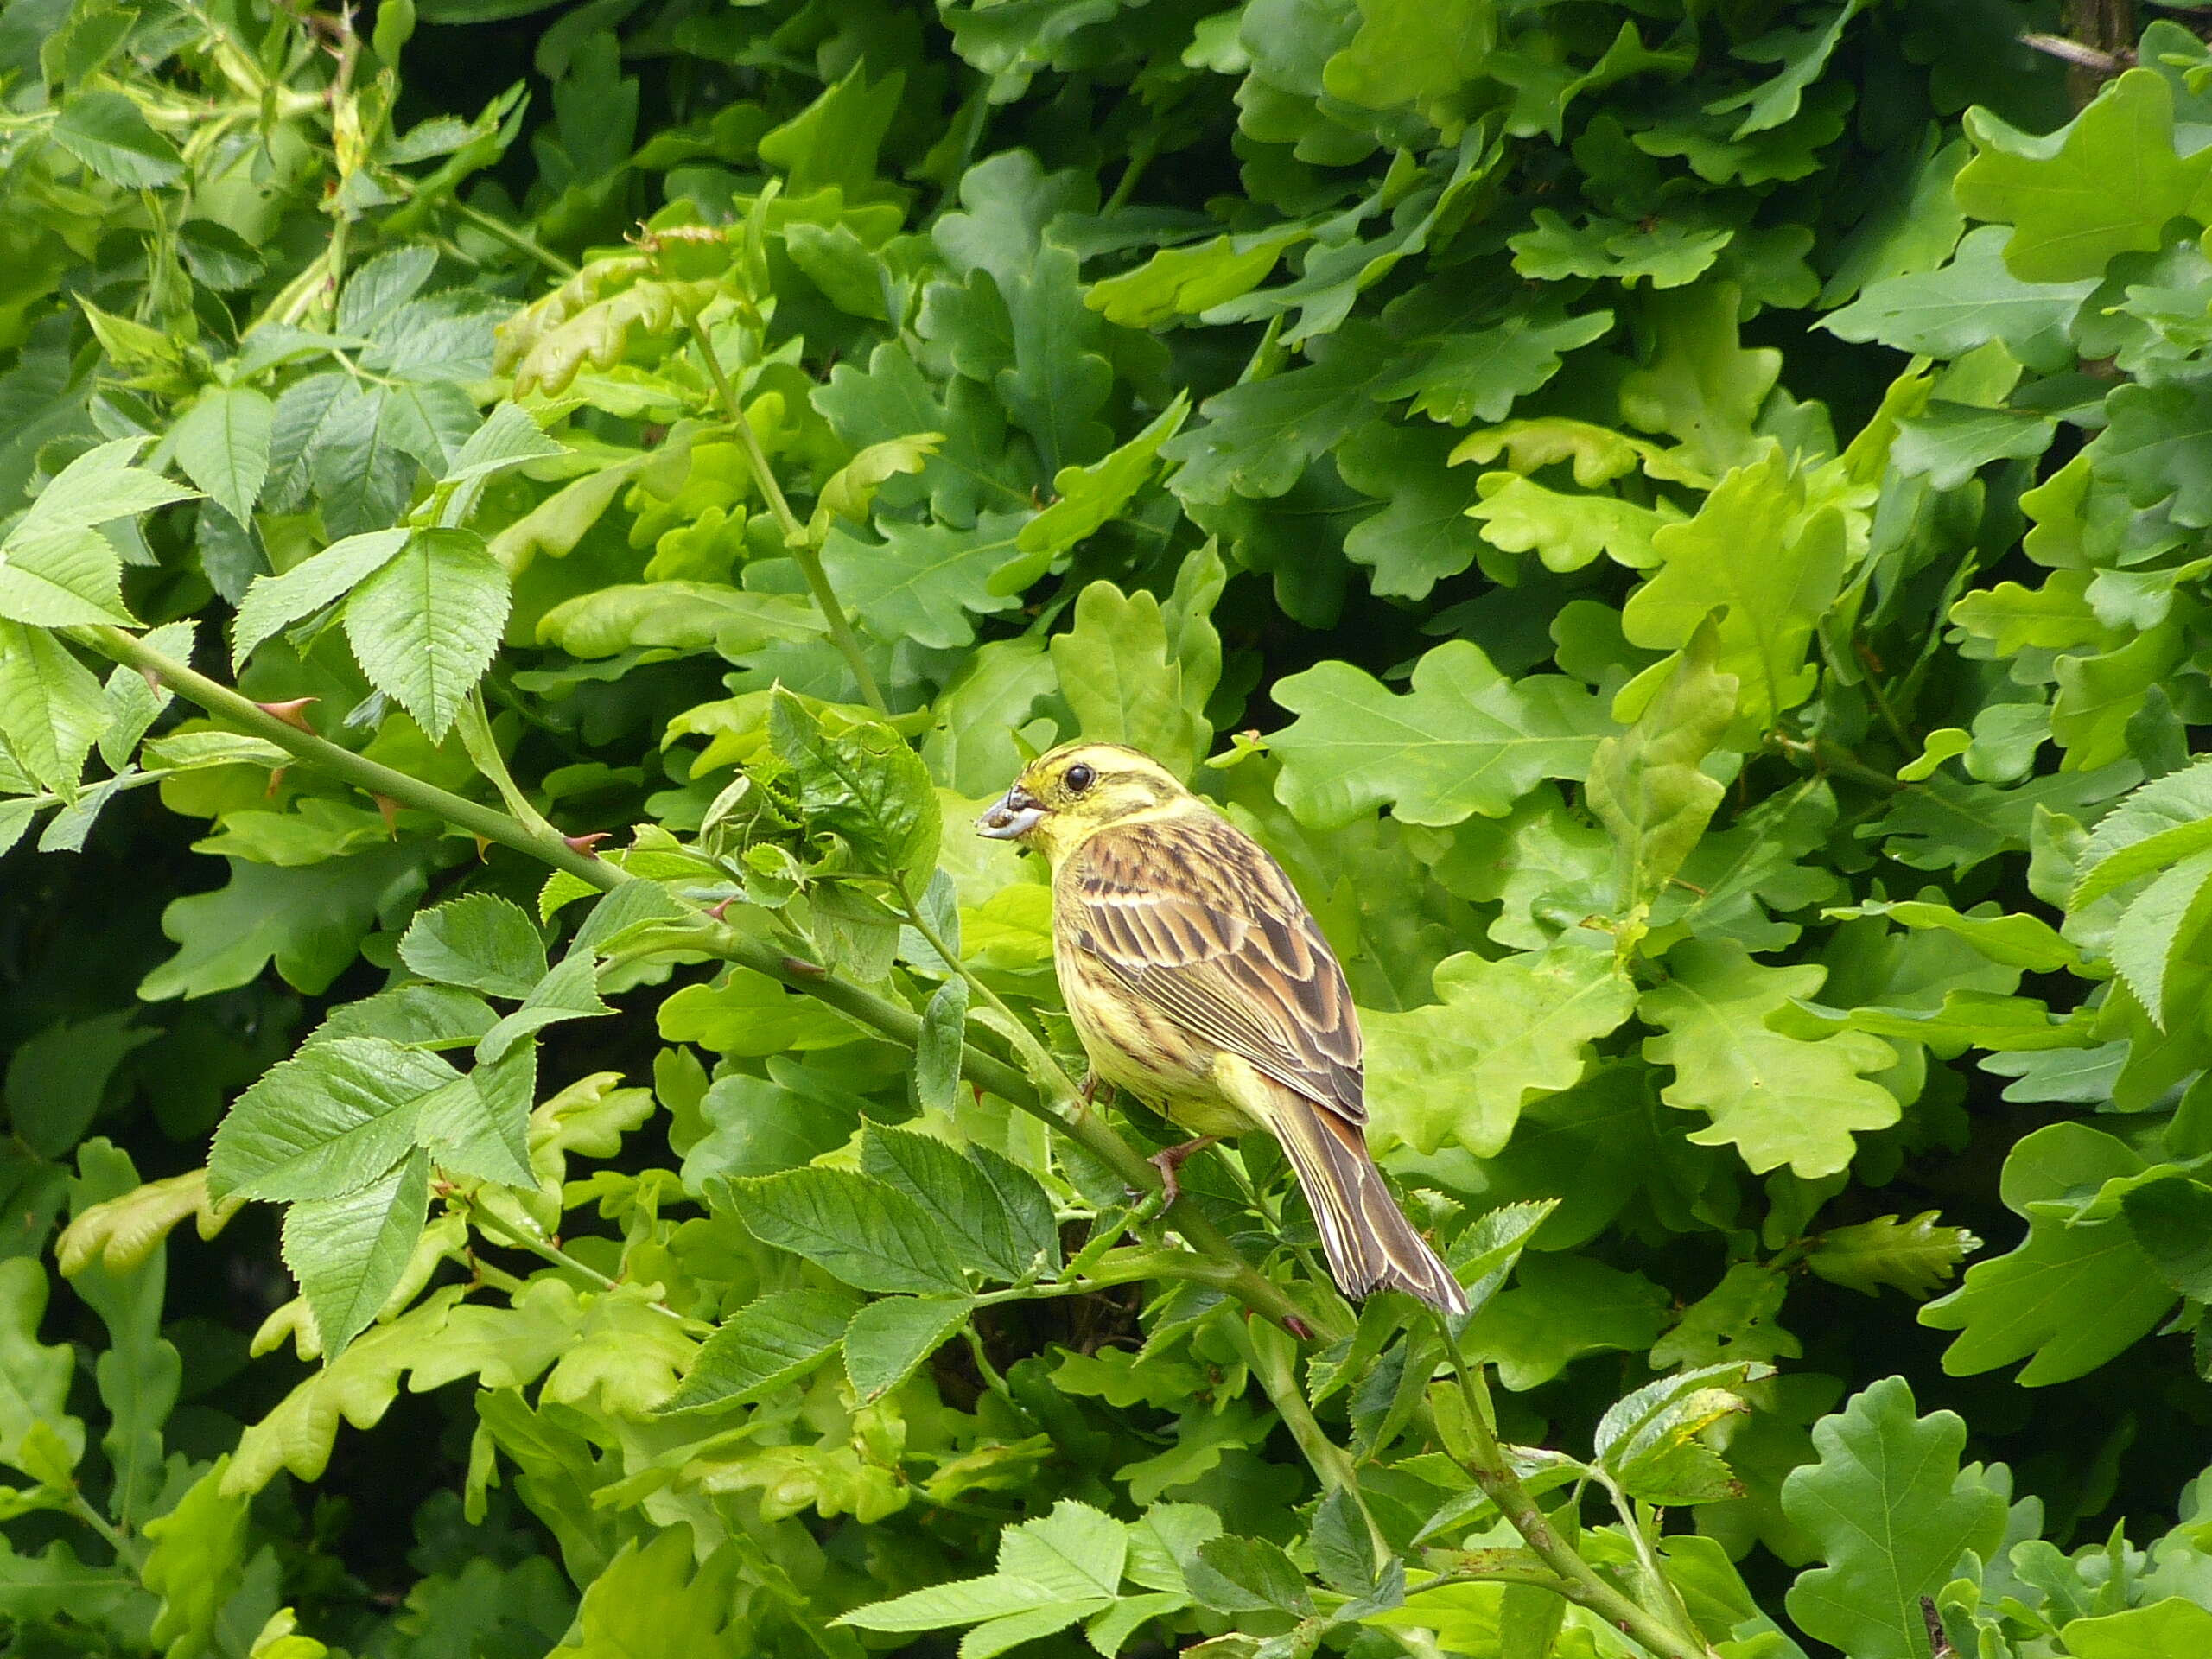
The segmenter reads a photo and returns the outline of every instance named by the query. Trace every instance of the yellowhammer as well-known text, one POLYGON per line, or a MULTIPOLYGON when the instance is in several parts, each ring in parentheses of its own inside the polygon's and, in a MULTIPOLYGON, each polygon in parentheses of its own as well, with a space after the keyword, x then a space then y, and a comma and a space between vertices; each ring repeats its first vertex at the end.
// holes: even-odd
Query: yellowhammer
POLYGON ((1037 759, 978 823, 979 833, 1041 849, 1053 869, 1056 963, 1069 1010, 1096 1077, 1146 1100, 1201 1138, 1158 1160, 1174 1194, 1174 1164, 1214 1138, 1264 1127, 1283 1145, 1314 1214, 1332 1276, 1349 1296, 1399 1287, 1448 1313, 1465 1312, 1464 1290, 1398 1208, 1365 1147, 1362 1038, 1344 976, 1314 920, 1275 860, 1150 758, 1120 745, 1077 742, 1037 759))

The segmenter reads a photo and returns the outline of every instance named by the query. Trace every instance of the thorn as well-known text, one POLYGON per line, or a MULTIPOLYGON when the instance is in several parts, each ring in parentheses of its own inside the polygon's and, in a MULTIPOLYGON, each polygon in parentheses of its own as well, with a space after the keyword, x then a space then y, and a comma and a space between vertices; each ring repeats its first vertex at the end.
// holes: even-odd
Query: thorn
POLYGON ((561 838, 571 849, 589 857, 597 857, 595 849, 598 842, 608 839, 612 832, 602 831, 575 836, 565 836, 561 838))
POLYGON ((302 712, 308 706, 319 701, 315 696, 306 696, 282 702, 258 702, 255 705, 271 716, 305 733, 315 734, 302 712))
POLYGON ((737 902, 737 895, 733 895, 709 907, 705 913, 717 924, 724 921, 727 911, 732 904, 737 902))
POLYGON ((159 675, 150 669, 142 668, 138 671, 150 690, 159 696, 165 689, 159 675))
POLYGON ((1284 1315, 1280 1321, 1287 1332, 1303 1342, 1314 1340, 1314 1333, 1309 1325, 1298 1315, 1284 1315))
POLYGON ((477 835, 473 837, 475 842, 480 862, 487 861, 489 847, 493 844, 489 838, 480 835, 477 835))
POLYGON ((283 779, 289 767, 279 766, 271 770, 264 791, 264 798, 274 799, 276 796, 283 779))
POLYGON ((828 970, 820 965, 793 956, 787 955, 783 957, 780 964, 785 972, 795 976, 817 979, 825 979, 829 977, 828 970))
POLYGON ((397 839, 397 816, 399 810, 399 803, 389 797, 382 794, 372 793, 372 798, 392 839, 397 839))

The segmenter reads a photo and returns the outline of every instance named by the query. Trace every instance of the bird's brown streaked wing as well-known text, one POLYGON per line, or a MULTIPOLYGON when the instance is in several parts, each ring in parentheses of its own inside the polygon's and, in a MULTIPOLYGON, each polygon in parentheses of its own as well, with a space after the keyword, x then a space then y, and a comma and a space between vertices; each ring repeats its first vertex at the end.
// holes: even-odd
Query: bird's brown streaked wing
POLYGON ((1355 1124, 1364 1122, 1359 1032, 1344 976, 1308 911, 1272 857, 1234 826, 1210 813, 1102 830, 1079 849, 1058 888, 1077 944, 1112 969, 1130 989, 1192 1033, 1246 1059, 1262 1073, 1355 1124))

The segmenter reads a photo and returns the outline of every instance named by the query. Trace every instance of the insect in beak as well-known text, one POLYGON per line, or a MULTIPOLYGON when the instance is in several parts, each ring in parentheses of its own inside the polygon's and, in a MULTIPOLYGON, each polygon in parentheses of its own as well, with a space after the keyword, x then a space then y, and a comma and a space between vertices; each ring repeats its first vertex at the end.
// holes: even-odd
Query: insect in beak
POLYGON ((1046 814, 1044 804, 1018 785, 1011 789, 976 820, 976 832, 988 838, 1015 841, 1029 834, 1046 814))

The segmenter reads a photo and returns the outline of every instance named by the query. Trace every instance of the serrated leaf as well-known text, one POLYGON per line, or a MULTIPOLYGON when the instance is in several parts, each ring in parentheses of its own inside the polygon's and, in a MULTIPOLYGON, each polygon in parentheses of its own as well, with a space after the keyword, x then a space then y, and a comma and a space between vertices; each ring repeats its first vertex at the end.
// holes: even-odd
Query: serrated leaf
POLYGON ((175 146, 151 126, 130 98, 115 91, 83 92, 66 101, 49 130, 54 141, 92 171, 111 183, 130 191, 157 188, 175 183, 183 175, 182 160, 175 146))
POLYGON ((397 947, 402 962, 423 977, 516 1000, 526 998, 547 972, 545 949, 538 929, 521 908, 492 893, 475 893, 417 912, 397 947))
POLYGON ((404 529, 390 529, 344 538, 280 574, 257 577, 239 606, 233 626, 233 664, 242 664, 256 646, 283 628, 334 602, 391 562, 405 548, 411 532, 404 529))
POLYGON ((1586 690, 1561 676, 1536 675, 1510 681, 1471 642, 1453 641, 1425 654, 1414 669, 1409 693, 1399 697, 1351 664, 1331 660, 1278 683, 1274 699, 1300 717, 1269 741, 1283 762, 1277 795, 1301 821, 1317 829, 1336 829, 1377 804, 1389 804, 1395 817, 1416 824, 1450 825, 1475 814, 1499 817, 1543 778, 1581 779, 1609 722, 1586 690))
POLYGON ((441 481, 451 485, 542 460, 550 460, 569 453, 567 447, 544 433, 530 412, 512 403, 499 404, 454 454, 441 481))
POLYGON ((497 651, 511 601, 507 574, 490 555, 480 536, 466 530, 432 528, 410 531, 403 549, 354 588, 343 616, 346 636, 369 681, 407 709, 434 742, 442 741, 497 651))
POLYGON ((966 980, 957 976, 946 980, 931 995, 925 1007, 916 1046, 912 1093, 917 1106, 925 1113, 950 1112, 957 1096, 961 1078, 968 998, 966 980))
POLYGON ((857 1289, 963 1295, 968 1288, 959 1262, 944 1238, 942 1229, 912 1198, 880 1181, 848 1170, 809 1167, 729 1182, 736 1210, 747 1229, 763 1242, 804 1255, 857 1289))
POLYGON ((614 1012, 597 993, 595 962, 588 950, 567 956, 532 987, 518 1007, 501 1019, 479 1043, 475 1052, 480 1064, 497 1064, 519 1042, 551 1024, 578 1019, 596 1017, 614 1012))
POLYGON ((413 1144, 423 1100, 459 1075, 441 1058, 377 1038, 347 1038, 313 1046, 272 1068, 238 1099, 217 1131, 209 1159, 210 1197, 294 1199, 340 1198, 382 1178, 413 1144))
POLYGON ((429 1168, 428 1155, 416 1148, 385 1176, 346 1196, 294 1203, 286 1216, 283 1252, 314 1313, 327 1358, 334 1360, 377 1314, 400 1281, 426 1218, 429 1168))
POLYGON ((658 1408, 669 1412, 741 1405, 757 1400, 804 1374, 838 1345, 855 1311, 851 1298, 825 1290, 797 1290, 774 1294, 749 1303, 723 1324, 698 1351, 680 1389, 658 1408))
POLYGON ((1056 1236, 1043 1191, 1025 1171, 980 1151, 967 1154, 923 1131, 871 1126, 861 1141, 861 1168, 871 1177, 904 1193, 931 1216, 950 1249, 966 1267, 1005 1281, 1020 1279, 1033 1267, 1039 1252, 1052 1252, 1056 1236))
POLYGON ((200 491, 224 507, 238 524, 249 524, 269 474, 276 406, 265 394, 247 386, 211 387, 180 419, 169 435, 178 461, 200 491))
POLYGON ((911 877, 934 868, 942 830, 942 811, 923 763, 896 730, 878 721, 852 722, 842 716, 830 716, 843 729, 834 729, 798 697, 779 687, 770 700, 768 723, 771 747, 785 769, 778 779, 791 810, 811 835, 840 836, 872 868, 911 877))
POLYGON ((868 1303, 855 1315, 842 1338, 847 1376, 861 1402, 871 1404, 898 1389, 961 1325, 974 1307, 971 1299, 963 1296, 894 1296, 868 1303))
POLYGON ((99 680, 51 633, 0 619, 0 735, 16 763, 40 785, 69 801, 75 798, 83 763, 111 716, 99 680))

